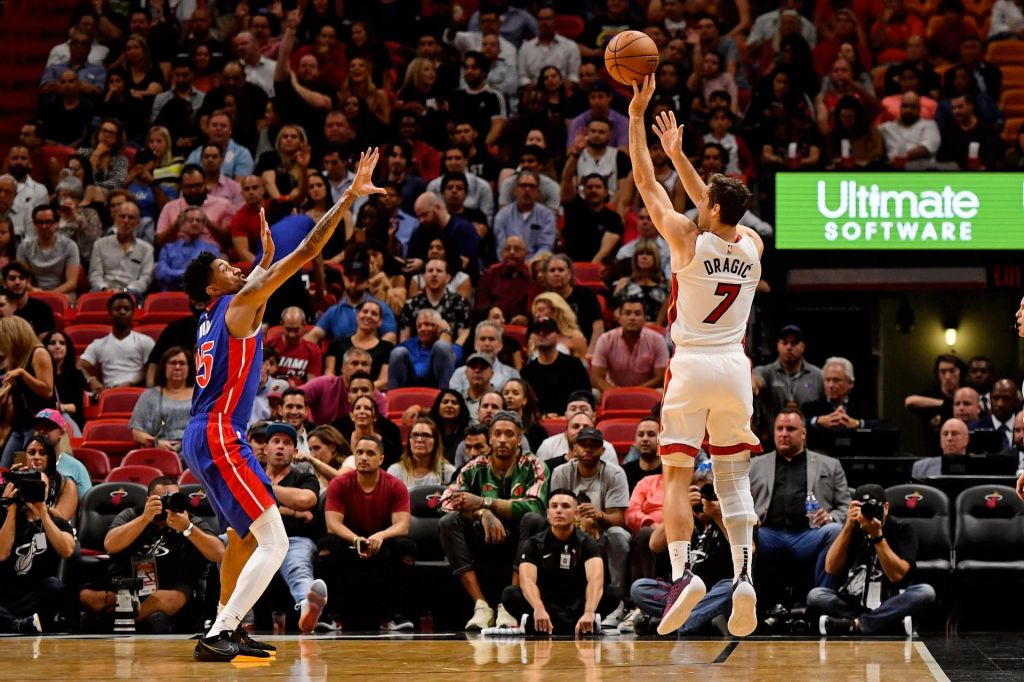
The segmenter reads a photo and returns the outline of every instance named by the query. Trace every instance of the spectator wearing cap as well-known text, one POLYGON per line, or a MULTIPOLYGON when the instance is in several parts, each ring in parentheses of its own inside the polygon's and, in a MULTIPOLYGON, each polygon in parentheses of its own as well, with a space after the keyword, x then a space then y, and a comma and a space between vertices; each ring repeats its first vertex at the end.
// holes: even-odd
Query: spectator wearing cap
MULTIPOLYGON (((537 456, 552 467, 564 462, 567 455, 572 452, 572 447, 575 436, 584 426, 595 426, 595 411, 596 401, 591 390, 579 390, 574 392, 569 396, 564 415, 566 427, 561 433, 546 438, 537 449, 537 456), (579 420, 575 418, 581 414, 587 419, 579 420)), ((605 441, 604 459, 610 462, 617 463, 618 459, 612 444, 605 441)))
POLYGON ((298 441, 296 429, 290 423, 274 422, 267 425, 266 471, 283 520, 289 543, 288 550, 279 571, 300 611, 300 630, 310 633, 315 625, 327 593, 323 581, 314 581, 313 557, 316 552, 316 531, 314 513, 318 501, 319 485, 316 475, 294 468, 292 464, 298 441))
POLYGON ((279 356, 278 371, 274 378, 285 378, 291 386, 298 386, 318 377, 322 369, 322 352, 319 345, 304 339, 305 315, 301 308, 291 305, 283 310, 281 316, 282 334, 268 344, 273 347, 279 356))
POLYGON ((117 208, 118 218, 115 222, 115 234, 99 238, 92 246, 89 273, 89 280, 92 291, 128 291, 138 298, 142 297, 152 284, 154 273, 154 253, 152 245, 136 238, 135 231, 139 216, 139 206, 133 202, 125 201, 117 208))
MULTIPOLYGON (((518 370, 501 362, 498 357, 503 348, 502 334, 503 330, 501 324, 491 320, 484 320, 476 325, 474 335, 474 355, 483 355, 490 361, 492 376, 490 380, 491 385, 495 387, 502 387, 507 380, 520 377, 518 370)), ((468 390, 467 370, 465 365, 455 370, 449 383, 448 387, 461 393, 465 396, 468 390)))
MULTIPOLYGON (((474 614, 466 626, 466 630, 480 630, 494 624, 495 613, 489 604, 498 601, 499 591, 511 583, 512 569, 521 536, 531 535, 523 522, 528 512, 543 513, 548 494, 548 469, 538 458, 521 452, 522 422, 514 412, 500 411, 492 417, 489 433, 490 453, 469 462, 442 495, 441 507, 445 514, 440 523, 441 543, 454 573, 474 603, 474 614)), ((499 606, 499 615, 505 610, 499 606)))
POLYGON ((319 319, 315 327, 305 334, 305 339, 318 344, 324 339, 348 338, 357 332, 357 310, 362 301, 371 300, 377 302, 382 314, 380 330, 381 339, 395 343, 398 329, 394 314, 386 303, 368 295, 370 271, 368 264, 362 261, 346 261, 343 265, 343 276, 344 292, 338 303, 330 307, 319 319))
POLYGON ((825 571, 843 586, 838 589, 817 586, 807 594, 807 607, 823 614, 818 621, 821 635, 870 635, 904 631, 909 637, 913 631, 912 625, 905 624, 905 618, 917 615, 936 600, 935 590, 927 584, 915 584, 914 571, 919 541, 913 526, 891 516, 885 490, 878 484, 865 484, 857 488, 850 503, 842 529, 829 549, 825 561, 825 571))
POLYGON ((494 391, 493 380, 493 362, 488 355, 481 353, 475 353, 466 360, 465 367, 466 389, 463 393, 471 419, 477 419, 479 403, 484 394, 494 391))
POLYGON ((181 212, 178 217, 177 239, 164 244, 161 248, 155 271, 155 278, 162 291, 180 291, 183 287, 182 277, 188 264, 203 251, 219 255, 221 247, 203 236, 208 221, 202 208, 196 207, 188 207, 181 212))
POLYGON ((112 329, 111 333, 90 343, 77 361, 92 392, 98 395, 106 388, 121 386, 143 386, 145 379, 145 363, 156 342, 150 337, 131 330, 136 306, 135 300, 130 293, 116 293, 107 302, 108 313, 112 329), (94 373, 98 364, 101 368, 102 376, 94 373))
POLYGON ((437 311, 430 307, 419 311, 415 318, 416 336, 406 339, 392 350, 389 360, 389 389, 416 385, 446 388, 454 371, 456 358, 456 347, 451 342, 442 338, 442 333, 451 339, 451 332, 446 322, 437 311))
POLYGON ((73 481, 76 485, 80 500, 92 486, 90 475, 85 465, 74 457, 67 428, 67 422, 61 413, 54 409, 48 408, 40 411, 35 415, 35 436, 44 438, 54 449, 57 455, 56 470, 63 477, 73 481))
POLYGON ((795 409, 806 403, 816 401, 823 395, 824 383, 821 369, 805 361, 804 354, 806 347, 804 335, 800 327, 791 323, 783 327, 778 334, 777 346, 778 358, 772 363, 755 367, 753 371, 753 386, 755 395, 759 397, 766 410, 768 423, 774 423, 775 417, 783 408, 795 409))
POLYGON ((834 430, 876 428, 879 424, 873 408, 865 403, 850 400, 850 394, 854 386, 854 365, 846 358, 836 356, 828 358, 822 368, 824 397, 803 405, 802 410, 808 421, 809 428, 834 430))
POLYGON ((625 148, 628 142, 628 118, 611 107, 612 99, 611 88, 607 82, 602 79, 597 79, 587 88, 589 109, 570 120, 567 139, 570 145, 569 152, 578 151, 574 149, 575 142, 580 136, 585 134, 589 136, 588 128, 592 120, 597 119, 606 121, 611 130, 607 134, 607 146, 613 149, 625 148))
POLYGON ((603 392, 618 387, 640 387, 659 388, 663 385, 665 372, 668 362, 668 351, 662 335, 646 327, 646 320, 644 302, 639 298, 627 298, 621 303, 619 318, 620 326, 599 336, 591 363, 591 378, 594 388, 603 392))
POLYGON ((495 244, 500 255, 507 239, 514 237, 521 239, 526 245, 528 258, 532 258, 543 252, 553 252, 558 235, 555 214, 548 206, 538 202, 540 181, 540 174, 533 170, 523 169, 518 173, 515 190, 516 201, 505 206, 498 211, 494 219, 494 230, 495 244))
POLYGON ((536 320, 530 330, 534 336, 537 356, 524 366, 521 372, 522 378, 531 385, 538 397, 538 407, 544 416, 558 416, 565 412, 570 396, 576 391, 589 391, 591 383, 586 368, 579 359, 559 352, 557 348, 558 340, 558 326, 553 318, 541 317, 536 320))
POLYGON ((381 469, 384 458, 383 443, 374 435, 365 435, 352 442, 356 468, 333 479, 327 487, 325 512, 328 534, 319 541, 318 571, 334 583, 336 593, 345 595, 341 606, 344 623, 358 622, 366 616, 355 608, 358 600, 351 587, 356 584, 365 595, 371 595, 377 611, 369 621, 372 628, 379 623, 389 631, 412 630, 412 624, 405 615, 412 609, 411 586, 415 583, 411 573, 416 544, 408 537, 410 521, 410 500, 408 490, 402 481, 381 469))
MULTIPOLYGON (((627 478, 620 466, 602 461, 604 439, 601 431, 594 426, 585 426, 578 432, 572 447, 572 459, 554 468, 551 475, 551 488, 572 490, 579 501, 580 529, 598 541, 608 567, 610 585, 621 596, 627 588, 630 541, 630 533, 625 527, 625 512, 630 500, 627 478)), ((606 627, 616 627, 623 616, 623 607, 620 602, 617 608, 605 616, 603 623, 606 627)))
POLYGON ((253 451, 254 455, 261 465, 265 467, 266 463, 267 427, 269 422, 263 421, 259 421, 250 425, 247 434, 247 439, 253 451))

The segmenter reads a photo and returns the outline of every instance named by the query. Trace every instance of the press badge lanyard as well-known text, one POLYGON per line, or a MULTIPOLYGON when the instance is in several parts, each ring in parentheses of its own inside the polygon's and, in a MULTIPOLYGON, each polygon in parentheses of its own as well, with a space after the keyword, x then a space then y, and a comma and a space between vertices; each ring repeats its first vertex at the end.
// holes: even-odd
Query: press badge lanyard
POLYGON ((559 563, 560 569, 567 570, 571 569, 572 557, 570 550, 568 545, 566 545, 561 553, 559 563))

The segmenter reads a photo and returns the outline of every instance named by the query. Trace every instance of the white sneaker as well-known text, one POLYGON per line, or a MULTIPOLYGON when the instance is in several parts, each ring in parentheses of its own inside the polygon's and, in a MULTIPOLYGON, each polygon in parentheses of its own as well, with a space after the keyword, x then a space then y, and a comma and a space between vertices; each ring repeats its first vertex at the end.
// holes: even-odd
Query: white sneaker
POLYGON ((911 616, 905 616, 903 620, 903 624, 905 633, 907 637, 912 637, 914 633, 914 629, 913 620, 911 616))
POLYGON ((757 626, 756 601, 756 593, 747 573, 742 573, 737 581, 733 584, 732 595, 732 612, 728 621, 728 629, 731 635, 738 637, 748 636, 756 630, 757 626))
POLYGON ((493 625, 495 616, 494 611, 484 600, 477 600, 475 604, 473 617, 467 623, 465 627, 466 631, 478 631, 493 625))
POLYGON ((395 632, 413 630, 414 626, 412 622, 403 616, 398 616, 381 625, 381 630, 395 632))
POLYGON ((300 632, 307 634, 313 632, 328 599, 327 586, 323 580, 317 579, 310 586, 306 599, 300 602, 300 617, 298 623, 300 632))
POLYGON ((626 609, 624 603, 620 601, 616 608, 611 613, 604 617, 601 624, 602 629, 617 630, 620 623, 622 621, 626 618, 626 609))
POLYGON ((620 634, 631 634, 635 633, 635 626, 636 620, 643 614, 639 608, 636 608, 629 612, 622 621, 618 624, 617 629, 620 634))
POLYGON ((518 621, 508 613, 503 604, 499 604, 496 614, 495 623, 495 628, 514 628, 519 625, 518 621))

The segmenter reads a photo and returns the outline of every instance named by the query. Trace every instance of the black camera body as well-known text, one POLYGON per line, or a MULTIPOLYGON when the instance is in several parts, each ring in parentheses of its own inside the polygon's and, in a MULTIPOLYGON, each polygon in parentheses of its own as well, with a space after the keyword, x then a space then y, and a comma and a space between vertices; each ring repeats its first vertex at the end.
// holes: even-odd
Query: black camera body
POLYGON ((36 503, 45 501, 46 493, 46 485, 42 477, 42 472, 31 469, 26 470, 10 471, 5 474, 5 480, 17 489, 17 500, 26 503, 36 503))
POLYGON ((189 507, 189 499, 185 494, 180 492, 166 492, 161 497, 161 502, 163 511, 154 518, 154 521, 165 521, 167 512, 170 511, 177 513, 183 513, 187 511, 189 507))
POLYGON ((861 515, 870 520, 882 520, 884 516, 884 503, 881 501, 873 499, 869 499, 862 502, 860 508, 861 515))
POLYGON ((143 582, 142 578, 136 577, 116 577, 111 579, 111 589, 116 592, 124 590, 133 593, 139 592, 143 586, 143 582))

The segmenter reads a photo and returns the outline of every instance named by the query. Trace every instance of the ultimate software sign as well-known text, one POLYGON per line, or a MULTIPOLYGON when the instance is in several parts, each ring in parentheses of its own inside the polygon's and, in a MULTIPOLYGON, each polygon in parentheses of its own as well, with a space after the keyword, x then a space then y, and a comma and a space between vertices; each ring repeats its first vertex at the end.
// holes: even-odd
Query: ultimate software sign
POLYGON ((999 250, 1024 248, 1024 173, 935 172, 853 173, 841 172, 820 173, 779 173, 776 182, 776 246, 780 249, 850 250, 947 249, 999 250))

